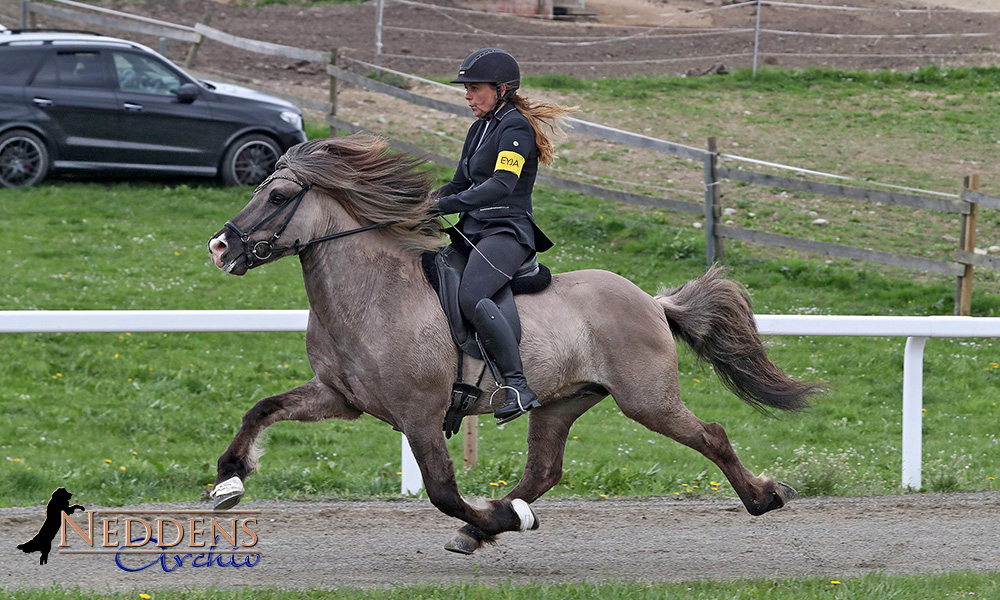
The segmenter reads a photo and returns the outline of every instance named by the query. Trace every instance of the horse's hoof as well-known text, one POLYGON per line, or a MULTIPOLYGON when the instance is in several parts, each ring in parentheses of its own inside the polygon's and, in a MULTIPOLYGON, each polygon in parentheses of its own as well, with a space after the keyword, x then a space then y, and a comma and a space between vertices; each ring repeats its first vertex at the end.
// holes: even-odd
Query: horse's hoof
POLYGON ((218 511, 222 511, 230 509, 237 505, 240 501, 244 493, 244 487, 241 480, 237 475, 216 485, 212 491, 211 496, 214 502, 213 508, 218 511))
POLYGON ((455 537, 444 546, 445 550, 465 555, 472 555, 478 548, 480 543, 472 537, 460 531, 455 537))
POLYGON ((519 498, 517 498, 511 501, 511 505, 520 520, 520 531, 537 530, 540 524, 536 515, 527 502, 519 498))
POLYGON ((782 499, 786 503, 799 497, 798 492, 790 486, 781 482, 775 482, 776 488, 776 492, 782 499))

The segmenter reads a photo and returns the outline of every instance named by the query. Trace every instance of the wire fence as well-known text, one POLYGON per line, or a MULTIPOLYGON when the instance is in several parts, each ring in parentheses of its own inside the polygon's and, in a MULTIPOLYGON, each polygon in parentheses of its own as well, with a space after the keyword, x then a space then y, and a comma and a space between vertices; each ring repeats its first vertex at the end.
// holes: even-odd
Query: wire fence
POLYGON ((524 61, 544 73, 558 69, 586 74, 587 68, 647 67, 652 70, 728 60, 735 66, 755 66, 758 60, 772 65, 905 68, 919 65, 929 60, 960 64, 980 64, 1000 58, 1000 9, 964 10, 931 7, 918 9, 854 6, 757 0, 657 16, 662 25, 646 26, 586 23, 574 35, 537 33, 522 31, 532 19, 514 15, 500 14, 484 16, 483 12, 413 0, 387 0, 383 29, 394 34, 383 45, 383 56, 398 66, 409 69, 419 66, 435 71, 438 64, 451 64, 464 58, 465 45, 453 50, 460 40, 516 47, 522 56, 545 55, 547 60, 524 61), (441 54, 399 51, 422 38, 455 39, 456 44, 440 44, 441 54), (416 27, 412 22, 413 11, 422 11, 438 16, 439 27, 416 27), (592 47, 610 49, 604 56, 584 58, 574 51, 592 47), (710 26, 691 24, 700 19, 713 21, 710 26), (718 52, 704 53, 705 44, 712 44, 718 52), (706 41, 696 45, 689 43, 698 38, 706 41))

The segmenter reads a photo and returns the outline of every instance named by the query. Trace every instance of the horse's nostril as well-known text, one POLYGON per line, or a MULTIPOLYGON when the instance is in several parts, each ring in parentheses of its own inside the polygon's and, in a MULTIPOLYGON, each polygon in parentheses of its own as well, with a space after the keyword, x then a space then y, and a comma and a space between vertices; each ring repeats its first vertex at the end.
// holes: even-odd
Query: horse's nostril
POLYGON ((218 237, 214 238, 209 242, 209 249, 211 254, 215 257, 221 257, 225 252, 227 248, 227 245, 224 240, 222 235, 218 237))

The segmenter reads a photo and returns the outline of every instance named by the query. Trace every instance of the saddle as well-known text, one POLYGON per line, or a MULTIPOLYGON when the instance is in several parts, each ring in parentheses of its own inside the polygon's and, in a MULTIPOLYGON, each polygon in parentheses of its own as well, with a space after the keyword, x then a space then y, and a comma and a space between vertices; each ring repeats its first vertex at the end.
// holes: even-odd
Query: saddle
MULTIPOLYGON (((437 252, 425 252, 421 257, 422 266, 429 283, 437 293, 443 310, 446 316, 453 341, 460 350, 476 359, 484 360, 475 336, 475 330, 462 314, 459 303, 459 288, 468 257, 451 246, 447 246, 437 252)), ((513 295, 537 293, 547 288, 551 282, 551 273, 547 267, 537 262, 536 254, 532 253, 529 257, 517 270, 511 283, 513 295)))
MULTIPOLYGON (((483 392, 479 387, 486 368, 485 364, 477 385, 462 382, 463 353, 487 362, 476 338, 474 327, 463 317, 459 302, 459 288, 468 257, 450 245, 436 252, 425 252, 421 257, 421 264, 428 281, 438 295, 440 303, 447 319, 452 339, 459 351, 458 357, 457 378, 452 388, 451 403, 444 419, 443 429, 447 438, 459 431, 463 419, 483 392)), ((546 266, 537 262, 536 254, 532 253, 515 273, 511 285, 513 295, 537 293, 547 288, 551 282, 551 272, 546 266)))

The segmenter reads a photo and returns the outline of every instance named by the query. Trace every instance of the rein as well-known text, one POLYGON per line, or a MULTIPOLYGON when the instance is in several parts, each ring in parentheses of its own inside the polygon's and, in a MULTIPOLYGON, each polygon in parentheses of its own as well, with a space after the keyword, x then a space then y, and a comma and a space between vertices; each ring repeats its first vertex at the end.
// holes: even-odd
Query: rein
POLYGON ((371 224, 353 229, 329 234, 312 239, 301 245, 298 239, 290 245, 284 246, 274 245, 282 235, 297 211, 306 193, 312 188, 312 184, 304 183, 290 177, 278 175, 272 175, 266 179, 255 189, 254 194, 275 179, 285 179, 298 185, 302 188, 290 202, 285 202, 244 233, 233 221, 227 221, 224 227, 239 237, 244 247, 244 255, 248 268, 255 266, 254 259, 265 261, 276 253, 291 250, 293 254, 298 254, 302 251, 314 245, 375 229, 385 228, 399 223, 399 221, 389 221, 371 224), (282 224, 272 235, 269 240, 261 240, 250 246, 249 237, 285 210, 291 203, 292 208, 282 224))

